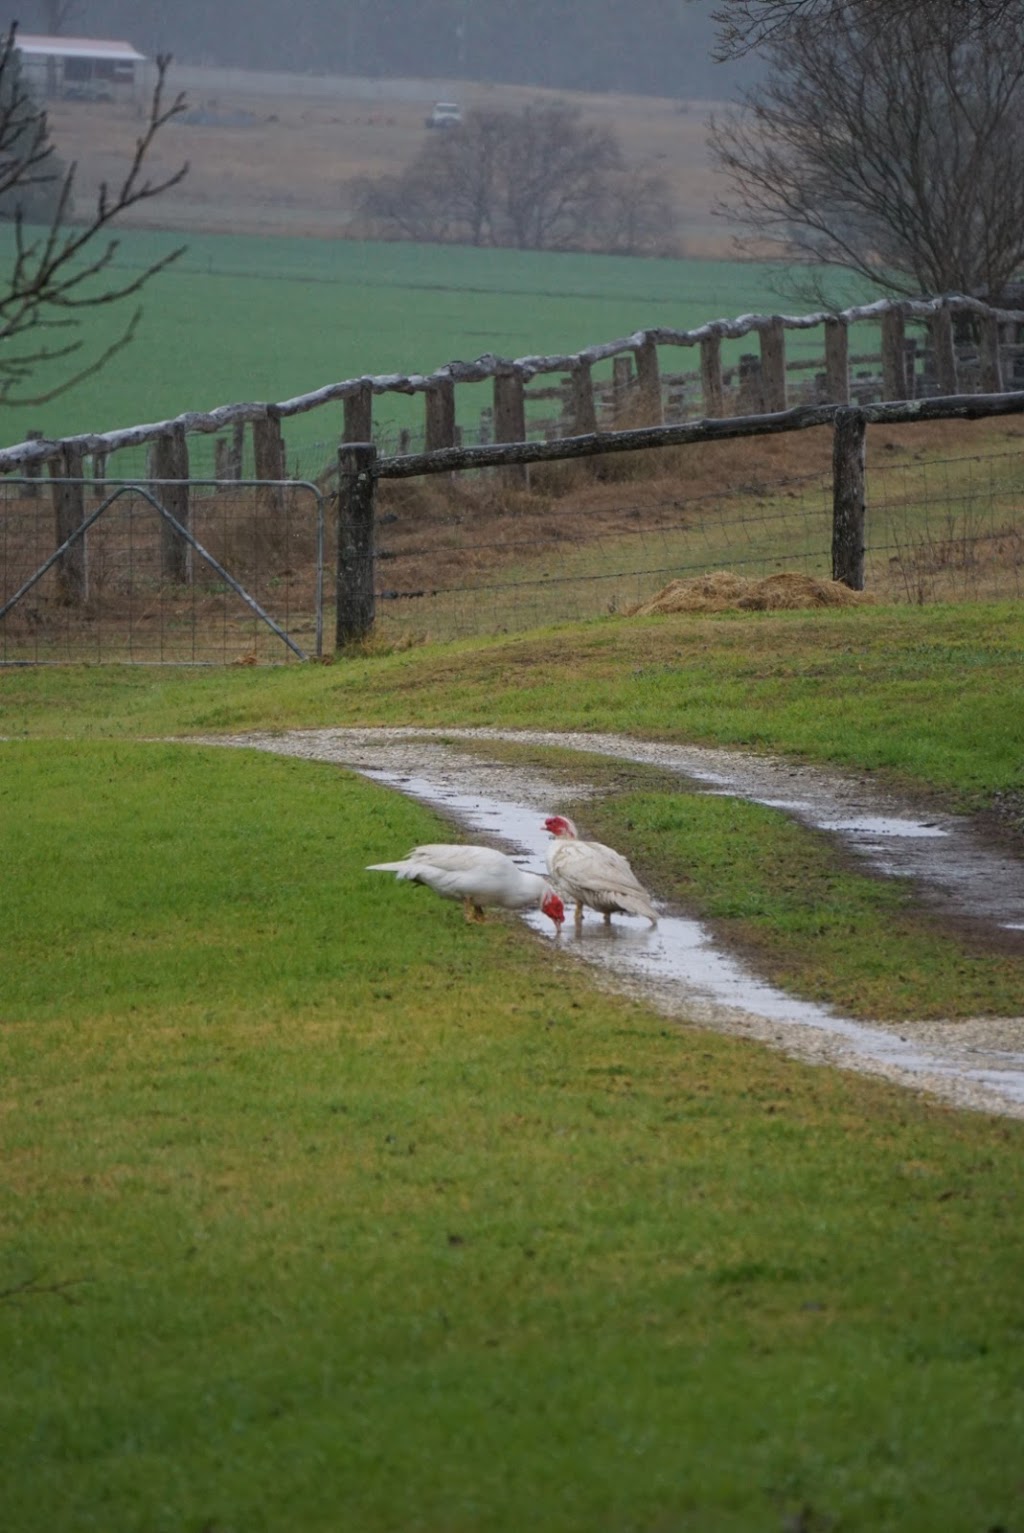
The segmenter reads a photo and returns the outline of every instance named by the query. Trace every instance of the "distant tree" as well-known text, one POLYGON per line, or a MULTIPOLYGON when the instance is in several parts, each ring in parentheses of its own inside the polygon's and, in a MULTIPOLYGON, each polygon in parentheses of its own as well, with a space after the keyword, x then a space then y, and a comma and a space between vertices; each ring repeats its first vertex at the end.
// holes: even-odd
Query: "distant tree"
POLYGON ((665 177, 652 171, 621 169, 610 174, 605 181, 605 204, 602 222, 604 233, 601 248, 611 253, 634 255, 661 255, 671 253, 674 247, 675 217, 672 191, 665 177))
POLYGON ((115 305, 132 296, 182 253, 183 246, 154 262, 140 273, 120 281, 113 276, 119 242, 110 229, 124 212, 176 186, 187 172, 187 165, 154 182, 146 177, 147 160, 160 130, 186 107, 182 94, 165 106, 164 90, 169 58, 159 57, 148 119, 119 186, 102 184, 91 212, 76 218, 74 209, 75 163, 64 169, 51 143, 48 119, 22 74, 14 29, 0 41, 0 219, 13 225, 7 270, 0 280, 0 404, 38 404, 56 396, 99 369, 131 340, 141 313, 137 308, 115 338, 90 354, 83 337, 75 334, 86 310, 115 305), (41 365, 56 362, 66 365, 62 381, 42 392, 31 390, 31 380, 41 365))
POLYGON ((528 249, 564 248, 585 243, 599 223, 607 173, 622 167, 622 155, 611 131, 583 123, 576 108, 554 104, 528 108, 510 119, 506 141, 502 214, 512 245, 528 249))
POLYGON ((880 9, 870 0, 834 5, 829 26, 792 23, 784 41, 765 46, 768 76, 744 96, 744 109, 712 123, 711 141, 718 162, 731 178, 733 193, 723 210, 755 232, 775 238, 795 257, 853 272, 895 293, 962 291, 998 297, 1024 260, 1024 44, 1010 5, 983 26, 966 31, 960 0, 930 0, 925 8, 909 0, 880 9))
POLYGON ((356 207, 383 233, 427 240, 460 239, 468 243, 534 249, 604 248, 625 249, 651 248, 655 229, 663 237, 671 221, 669 189, 663 179, 641 171, 627 171, 616 138, 610 131, 583 123, 577 109, 554 103, 511 112, 469 111, 463 124, 435 133, 403 174, 357 184, 356 207))

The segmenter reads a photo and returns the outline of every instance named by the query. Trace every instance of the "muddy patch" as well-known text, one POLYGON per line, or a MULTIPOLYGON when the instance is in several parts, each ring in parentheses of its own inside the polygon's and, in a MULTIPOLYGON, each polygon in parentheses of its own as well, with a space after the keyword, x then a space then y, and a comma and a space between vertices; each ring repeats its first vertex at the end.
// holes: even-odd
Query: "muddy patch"
MULTIPOLYGON (((595 753, 673 771, 708 790, 773 806, 814 828, 830 831, 878 876, 914 878, 918 894, 948 921, 982 925, 1008 944, 1024 943, 1024 866, 1011 852, 978 837, 968 822, 948 814, 922 814, 868 783, 773 758, 640 741, 611 735, 477 729, 408 729, 316 730, 206 738, 201 743, 246 747, 347 766, 440 810, 465 834, 504 847, 526 866, 543 871, 547 837, 540 822, 565 789, 535 768, 523 769, 487 757, 487 741, 505 740, 595 753), (452 749, 444 741, 456 739, 472 748, 452 749)), ((646 921, 619 918, 611 929, 589 920, 578 940, 568 929, 558 940, 568 954, 591 965, 599 982, 635 996, 680 1021, 756 1039, 809 1062, 878 1074, 964 1107, 1024 1118, 1024 1017, 932 1023, 861 1023, 777 990, 718 947, 702 924, 668 914, 652 932, 646 921)), ((573 796, 587 796, 583 766, 573 796)), ((546 923, 527 916, 539 932, 546 923)))

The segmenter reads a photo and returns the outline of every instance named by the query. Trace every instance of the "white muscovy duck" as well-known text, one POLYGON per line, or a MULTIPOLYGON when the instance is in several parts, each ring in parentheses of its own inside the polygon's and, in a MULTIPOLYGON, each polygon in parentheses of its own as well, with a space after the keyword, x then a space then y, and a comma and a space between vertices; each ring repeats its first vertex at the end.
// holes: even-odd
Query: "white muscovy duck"
POLYGON ((547 881, 539 875, 523 870, 506 854, 488 847, 462 844, 428 844, 414 848, 403 860, 370 865, 367 870, 393 872, 398 878, 427 886, 443 897, 462 901, 467 921, 485 921, 485 906, 515 910, 538 908, 554 922, 557 933, 565 919, 564 902, 547 881))
POLYGON ((553 815, 545 820, 544 827, 555 838, 547 848, 547 864, 551 881, 565 899, 575 901, 575 926, 577 933, 581 932, 584 908, 588 907, 602 914, 606 925, 610 925, 612 913, 620 913, 647 917, 653 927, 657 925, 658 915, 649 895, 637 878, 625 856, 602 843, 580 839, 574 822, 565 816, 553 815))

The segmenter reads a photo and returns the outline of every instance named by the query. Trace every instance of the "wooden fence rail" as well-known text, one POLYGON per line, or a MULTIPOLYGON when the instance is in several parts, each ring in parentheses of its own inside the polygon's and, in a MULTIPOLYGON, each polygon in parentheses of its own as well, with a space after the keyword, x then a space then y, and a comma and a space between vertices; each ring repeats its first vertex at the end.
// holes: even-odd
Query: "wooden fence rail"
POLYGON ((703 416, 715 418, 727 413, 726 376, 721 350, 725 342, 757 337, 759 351, 744 358, 738 374, 739 395, 756 375, 758 410, 769 413, 787 408, 786 333, 823 329, 823 359, 797 366, 820 366, 825 403, 851 403, 849 329, 859 323, 882 327, 881 392, 886 400, 906 399, 910 393, 907 371, 907 324, 925 325, 932 369, 942 393, 956 393, 964 348, 952 344, 956 328, 970 326, 979 393, 998 393, 1004 388, 1004 362, 1024 356, 1024 312, 991 307, 973 298, 953 294, 929 299, 883 300, 833 313, 822 311, 799 316, 747 314, 731 319, 717 319, 690 330, 654 327, 572 353, 505 358, 487 353, 470 362, 452 361, 428 374, 367 375, 340 381, 285 401, 237 403, 128 428, 57 439, 36 437, 0 450, 0 472, 31 473, 67 449, 95 460, 178 433, 188 436, 228 433, 218 451, 222 464, 233 471, 241 459, 240 432, 251 428, 257 455, 267 464, 269 478, 279 478, 284 421, 340 403, 342 407, 341 429, 325 433, 351 442, 373 439, 373 398, 387 394, 424 395, 425 436, 430 448, 456 445, 455 390, 459 384, 492 382, 494 437, 498 442, 523 440, 525 388, 535 378, 558 373, 569 380, 568 434, 586 434, 595 415, 593 368, 611 360, 613 407, 655 426, 663 420, 663 392, 659 348, 693 348, 703 416))

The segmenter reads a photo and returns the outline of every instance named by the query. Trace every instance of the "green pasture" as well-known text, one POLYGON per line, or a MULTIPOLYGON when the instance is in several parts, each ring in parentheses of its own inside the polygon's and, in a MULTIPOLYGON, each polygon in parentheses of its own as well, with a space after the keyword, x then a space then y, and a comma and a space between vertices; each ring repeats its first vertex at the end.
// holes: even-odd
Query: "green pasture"
MULTIPOLYGON (((54 436, 118 428, 243 400, 281 401, 355 375, 430 371, 451 360, 492 352, 507 356, 571 351, 657 324, 686 329, 714 318, 779 308, 774 267, 753 263, 671 261, 415 245, 233 236, 180 237, 170 234, 127 232, 120 239, 116 276, 128 276, 184 241, 188 252, 144 291, 143 316, 134 344, 102 372, 49 404, 2 413, 0 443, 21 441, 31 426, 54 436)), ((294 420, 287 430, 291 466, 306 474, 320 470, 318 444, 336 441, 340 405, 294 420)), ((381 427, 421 424, 422 404, 396 395, 379 398, 374 404, 381 427)), ((83 333, 89 340, 109 341, 124 323, 126 310, 98 310, 86 318, 83 333)), ((489 390, 460 390, 460 407, 469 419, 490 402, 489 390)), ((814 337, 796 333, 793 345, 815 348, 814 337)), ((41 369, 40 392, 61 375, 41 369)), ((695 356, 684 352, 681 367, 698 366, 695 356)), ((11 236, 0 230, 0 258, 11 236)))
MULTIPOLYGON (((90 667, 0 672, 0 841, 6 856, 0 950, 0 1356, 3 1527, 14 1533, 295 1533, 479 1533, 677 1533, 920 1533, 1016 1527, 1021 1511, 1024 1126, 955 1110, 872 1079, 806 1066, 756 1045, 676 1023, 594 987, 556 942, 503 917, 468 927, 457 907, 364 868, 451 828, 401 795, 325 764, 187 742, 186 735, 362 723, 528 725, 750 747, 865 772, 934 803, 991 812, 1024 801, 1024 729, 1018 704, 1024 625, 1019 603, 592 621, 500 640, 351 656, 324 667, 189 672, 90 667)), ((774 810, 687 792, 655 772, 590 761, 604 796, 577 804, 578 756, 524 746, 495 748, 556 778, 564 807, 628 853, 665 900, 700 915, 777 983, 867 1016, 960 1018, 1022 1009, 1022 954, 922 917, 908 891, 873 882, 774 810)))

